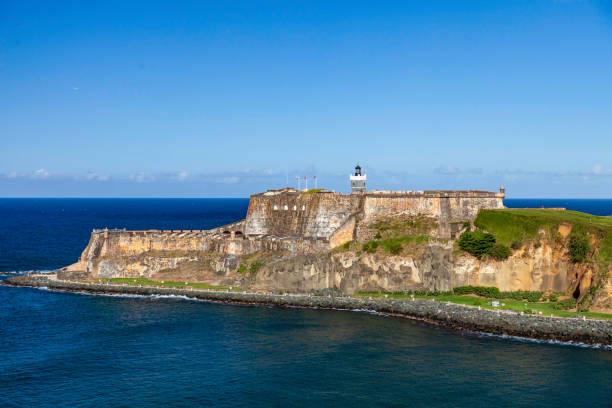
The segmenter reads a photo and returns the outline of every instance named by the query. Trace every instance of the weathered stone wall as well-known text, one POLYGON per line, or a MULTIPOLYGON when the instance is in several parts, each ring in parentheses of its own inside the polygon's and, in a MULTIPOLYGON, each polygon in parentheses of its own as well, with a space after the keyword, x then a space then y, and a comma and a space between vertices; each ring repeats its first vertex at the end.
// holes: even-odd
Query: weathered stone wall
MULTIPOLYGON (((402 215, 435 217, 440 220, 439 236, 451 238, 452 232, 450 222, 472 221, 481 209, 503 208, 503 193, 480 191, 371 192, 348 195, 330 192, 301 193, 291 189, 286 189, 258 194, 251 197, 245 225, 245 232, 250 235, 269 235, 300 237, 316 237, 330 240, 340 227, 347 228, 346 224, 350 217, 362 218, 367 222, 382 216, 402 215)), ((346 242, 341 239, 334 239, 334 245, 346 242)))
POLYGON ((503 208, 503 202, 504 194, 482 191, 427 191, 423 192, 409 192, 400 194, 391 192, 387 193, 367 193, 365 200, 363 210, 365 222, 372 221, 379 217, 384 217, 401 215, 435 217, 439 219, 439 227, 438 236, 444 238, 451 238, 454 234, 452 222, 473 221, 481 209, 492 209, 503 208))
POLYGON ((346 195, 330 192, 300 193, 294 190, 284 190, 282 191, 271 191, 251 196, 247 214, 245 231, 249 235, 275 235, 280 236, 329 239, 334 232, 348 220, 351 215, 360 209, 360 195, 346 195))
POLYGON ((144 269, 150 274, 160 270, 176 268, 177 260, 184 261, 190 257, 199 257, 203 253, 237 256, 242 256, 261 251, 285 251, 297 254, 315 253, 328 250, 330 242, 319 239, 311 239, 283 238, 271 236, 261 237, 248 237, 243 234, 236 235, 234 231, 224 233, 212 234, 206 231, 161 231, 157 230, 141 231, 103 231, 93 231, 90 240, 77 263, 69 266, 67 270, 75 273, 84 272, 96 278, 102 269, 104 277, 143 276, 144 269), (161 258, 159 262, 149 259, 146 266, 141 259, 130 259, 147 254, 156 254, 152 258, 161 258))

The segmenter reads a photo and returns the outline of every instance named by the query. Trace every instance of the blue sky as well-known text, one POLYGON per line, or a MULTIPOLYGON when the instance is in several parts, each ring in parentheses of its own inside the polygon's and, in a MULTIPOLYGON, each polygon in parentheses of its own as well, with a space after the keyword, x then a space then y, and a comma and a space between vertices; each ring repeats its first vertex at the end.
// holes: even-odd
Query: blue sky
POLYGON ((612 197, 612 3, 581 1, 529 1, 273 2, 120 2, 0 1, 0 196, 133 197, 244 197, 261 190, 295 184, 295 175, 317 176, 321 187, 348 192, 348 175, 357 161, 365 168, 371 189, 497 189, 504 184, 509 197, 612 197))

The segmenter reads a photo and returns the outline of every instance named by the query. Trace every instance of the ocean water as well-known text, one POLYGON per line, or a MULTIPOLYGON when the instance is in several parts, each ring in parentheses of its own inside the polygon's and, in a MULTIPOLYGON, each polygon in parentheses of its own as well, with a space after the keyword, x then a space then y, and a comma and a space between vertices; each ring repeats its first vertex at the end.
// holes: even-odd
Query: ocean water
MULTIPOLYGON (((351 311, 291 309, 227 305, 168 297, 99 296, 0 286, 0 407, 82 407, 233 406, 256 407, 285 406, 366 406, 572 407, 576 406, 611 407, 612 401, 612 349, 540 342, 455 331, 398 318, 351 311)), ((182 200, 0 199, 0 279, 19 271, 53 269, 75 261, 86 244, 92 228, 165 229, 205 229, 244 218, 249 200, 186 199, 182 200)), ((604 215, 612 215, 612 200, 505 200, 508 207, 563 207, 604 215)))

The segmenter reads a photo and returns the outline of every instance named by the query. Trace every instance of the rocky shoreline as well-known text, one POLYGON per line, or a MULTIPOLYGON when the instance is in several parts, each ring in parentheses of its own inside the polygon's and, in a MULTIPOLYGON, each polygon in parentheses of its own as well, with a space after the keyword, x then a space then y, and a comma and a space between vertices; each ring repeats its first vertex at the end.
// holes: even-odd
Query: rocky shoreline
POLYGON ((591 319, 546 317, 522 314, 514 311, 481 309, 473 307, 443 302, 417 299, 412 301, 408 300, 352 297, 332 297, 305 295, 283 295, 191 289, 87 283, 56 280, 50 275, 27 274, 8 278, 0 282, 2 284, 14 286, 43 287, 55 290, 107 294, 166 295, 183 296, 210 301, 240 304, 255 304, 282 307, 295 307, 358 310, 367 310, 419 320, 452 328, 503 335, 508 335, 546 340, 564 341, 593 344, 612 345, 612 321, 591 319))

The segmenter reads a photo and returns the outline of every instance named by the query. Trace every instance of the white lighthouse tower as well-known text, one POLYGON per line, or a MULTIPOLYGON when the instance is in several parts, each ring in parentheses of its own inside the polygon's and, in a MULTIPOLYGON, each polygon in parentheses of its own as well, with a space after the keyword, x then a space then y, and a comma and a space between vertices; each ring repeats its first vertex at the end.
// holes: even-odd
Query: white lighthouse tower
POLYGON ((358 164, 355 168, 355 172, 354 175, 350 175, 351 189, 351 193, 357 193, 366 191, 366 175, 361 173, 361 168, 358 164))

